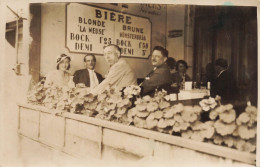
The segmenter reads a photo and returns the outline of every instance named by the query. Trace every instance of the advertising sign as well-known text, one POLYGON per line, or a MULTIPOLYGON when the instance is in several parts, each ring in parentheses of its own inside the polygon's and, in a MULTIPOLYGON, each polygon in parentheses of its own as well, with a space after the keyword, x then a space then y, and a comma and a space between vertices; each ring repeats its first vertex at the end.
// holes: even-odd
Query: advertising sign
POLYGON ((146 58, 150 55, 151 41, 151 23, 149 19, 141 17, 128 14, 82 4, 71 3, 66 6, 66 46, 70 52, 78 53, 82 53, 103 54, 103 47, 110 44, 115 44, 120 47, 122 52, 122 56, 128 57, 139 58, 146 58))

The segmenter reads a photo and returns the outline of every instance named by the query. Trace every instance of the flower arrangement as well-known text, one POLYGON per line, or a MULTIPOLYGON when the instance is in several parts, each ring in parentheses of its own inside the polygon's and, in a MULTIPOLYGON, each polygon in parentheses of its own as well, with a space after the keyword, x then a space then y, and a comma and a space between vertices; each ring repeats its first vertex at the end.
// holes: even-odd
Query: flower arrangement
POLYGON ((41 81, 34 85, 31 90, 27 93, 27 99, 29 103, 32 103, 38 105, 42 105, 43 103, 44 98, 45 100, 45 94, 46 88, 44 88, 44 81, 46 80, 41 80, 41 81))
POLYGON ((129 110, 128 114, 129 122, 134 124, 137 127, 151 129, 156 130, 160 132, 171 134, 176 133, 180 133, 188 129, 192 124, 194 122, 199 119, 199 115, 202 109, 198 106, 184 106, 180 103, 175 105, 171 105, 168 98, 166 98, 166 92, 160 91, 161 92, 156 92, 154 97, 152 98, 149 96, 145 96, 142 98, 138 98, 135 102, 136 106, 129 110))
POLYGON ((143 128, 157 131, 173 135, 178 135, 188 139, 230 147, 243 151, 251 152, 255 152, 256 148, 256 141, 257 109, 255 106, 248 105, 243 112, 238 115, 232 104, 221 105, 221 99, 218 95, 216 98, 209 97, 201 100, 198 105, 190 106, 185 106, 181 103, 172 103, 169 95, 164 91, 156 91, 154 97, 146 96, 140 98, 140 87, 132 85, 123 89, 122 91, 117 91, 109 87, 102 93, 97 95, 93 95, 90 89, 83 84, 77 84, 76 87, 62 88, 51 86, 48 88, 43 88, 43 81, 34 86, 34 89, 28 93, 28 102, 39 105, 43 105, 51 109, 57 109, 55 114, 60 114, 63 112, 68 112, 85 115, 91 117, 117 122, 128 125, 132 125, 139 128, 143 128), (208 120, 205 121, 200 118, 203 113, 208 113, 208 120))
POLYGON ((133 98, 131 97, 136 96, 140 95, 141 89, 139 86, 135 85, 131 85, 127 87, 123 90, 124 96, 126 98, 133 98))
POLYGON ((126 112, 129 106, 131 105, 129 99, 123 99, 121 96, 121 92, 115 90, 108 87, 103 93, 98 95, 98 99, 99 101, 98 105, 96 109, 98 112, 96 118, 99 118, 107 120, 121 122, 121 123, 125 122, 125 118, 123 116, 126 112))
POLYGON ((207 99, 207 102, 210 101, 210 103, 207 103, 208 107, 205 107, 205 100, 201 100, 200 104, 204 110, 204 111, 209 112, 210 121, 203 123, 208 125, 208 129, 211 129, 211 136, 205 139, 205 141, 219 145, 222 145, 238 149, 239 150, 249 152, 255 152, 256 146, 256 119, 257 111, 256 107, 248 105, 242 113, 238 116, 232 104, 221 105, 220 100, 222 99, 217 96, 215 100, 216 102, 212 99, 207 99))

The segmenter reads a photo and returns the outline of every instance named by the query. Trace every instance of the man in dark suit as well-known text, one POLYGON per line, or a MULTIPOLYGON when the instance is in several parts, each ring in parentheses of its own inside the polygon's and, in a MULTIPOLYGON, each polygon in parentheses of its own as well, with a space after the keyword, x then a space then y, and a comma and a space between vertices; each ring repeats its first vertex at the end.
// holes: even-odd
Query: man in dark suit
POLYGON ((151 59, 154 69, 149 73, 145 79, 140 85, 142 88, 142 95, 153 95, 156 89, 165 89, 170 88, 171 83, 171 81, 172 83, 170 70, 166 63, 166 61, 168 57, 168 51, 164 48, 160 46, 156 46, 153 50, 151 59))
POLYGON ((215 61, 215 71, 217 76, 215 80, 213 80, 211 84, 211 88, 210 92, 212 97, 214 97, 217 95, 221 96, 223 102, 232 100, 236 97, 236 93, 237 91, 234 77, 228 69, 228 64, 226 60, 221 58, 220 58, 215 61))
POLYGON ((94 55, 90 54, 89 54, 84 57, 84 61, 85 63, 86 69, 82 69, 75 72, 73 78, 74 83, 76 84, 80 83, 84 83, 86 87, 90 87, 93 88, 99 84, 103 79, 102 75, 94 71, 94 70, 96 63, 96 59, 94 55))

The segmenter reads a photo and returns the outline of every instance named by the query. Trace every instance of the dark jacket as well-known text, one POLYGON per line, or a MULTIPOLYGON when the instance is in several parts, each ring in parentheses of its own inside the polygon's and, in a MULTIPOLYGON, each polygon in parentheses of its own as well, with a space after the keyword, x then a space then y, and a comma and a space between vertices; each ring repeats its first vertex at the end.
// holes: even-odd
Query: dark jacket
POLYGON ((210 92, 212 97, 214 97, 217 95, 221 96, 222 100, 224 101, 228 101, 232 100, 236 97, 237 93, 237 90, 235 80, 232 74, 228 70, 224 70, 211 84, 211 88, 210 92))
MULTIPOLYGON (((84 83, 86 87, 90 87, 90 83, 89 72, 87 69, 81 69, 83 70, 79 70, 74 73, 73 80, 75 84, 82 83, 84 83)), ((102 75, 96 72, 96 75, 99 82, 100 84, 103 80, 103 79, 102 75)))
POLYGON ((142 91, 142 95, 153 95, 154 91, 163 87, 170 87, 172 81, 171 79, 171 75, 170 70, 166 64, 164 64, 156 68, 156 70, 154 70, 148 74, 144 81, 141 85, 143 89, 142 91))

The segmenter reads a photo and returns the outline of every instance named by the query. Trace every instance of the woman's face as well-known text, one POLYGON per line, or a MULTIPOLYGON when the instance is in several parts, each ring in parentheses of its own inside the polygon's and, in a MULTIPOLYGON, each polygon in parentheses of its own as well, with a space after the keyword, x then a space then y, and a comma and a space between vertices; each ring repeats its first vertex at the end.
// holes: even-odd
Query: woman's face
POLYGON ((184 64, 180 63, 178 66, 178 71, 184 73, 186 72, 186 68, 184 64))
POLYGON ((59 65, 59 70, 64 71, 66 71, 68 69, 70 62, 68 58, 65 58, 59 65))

